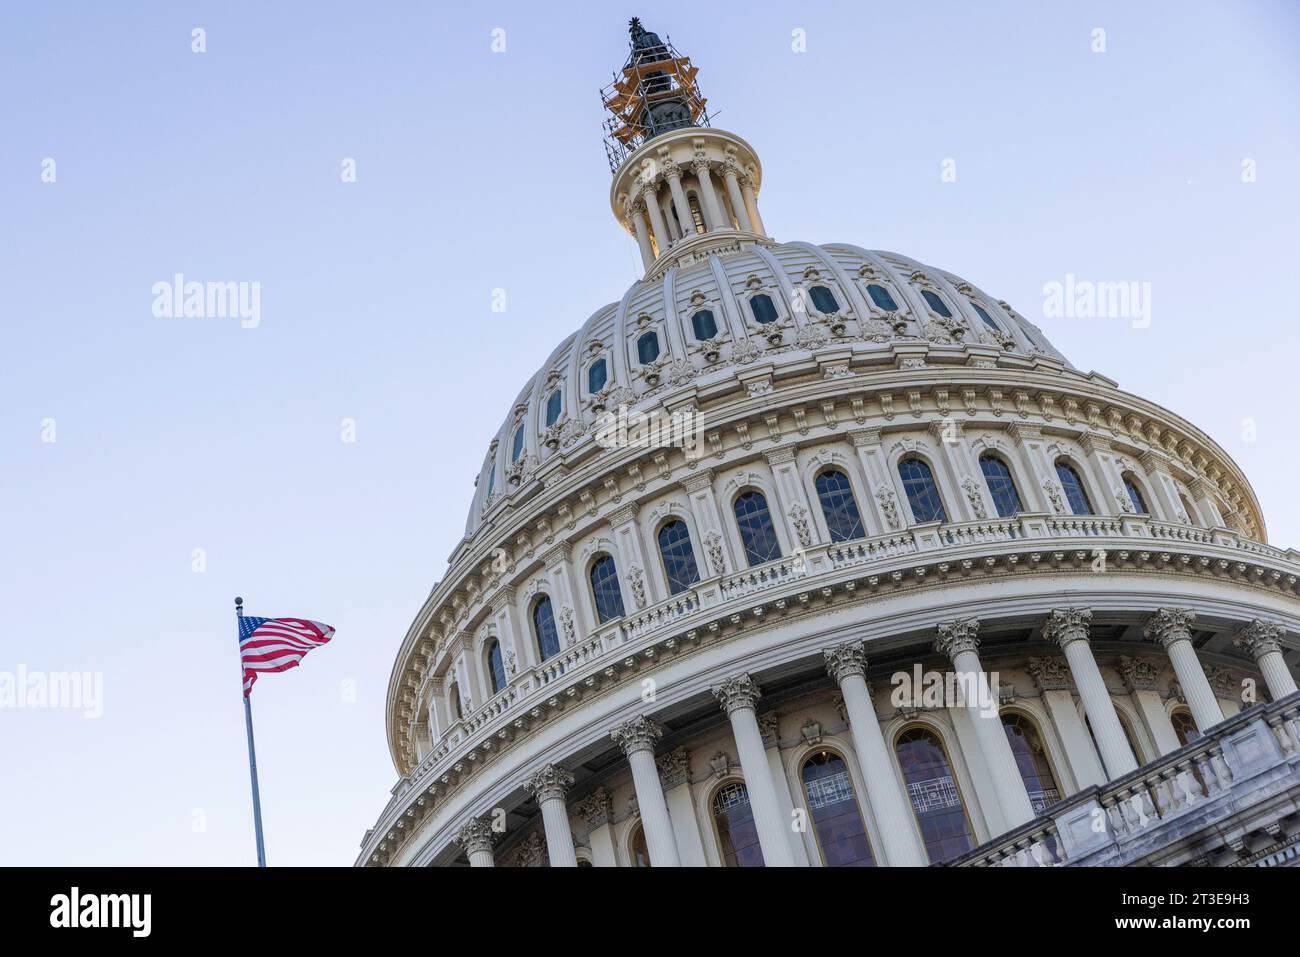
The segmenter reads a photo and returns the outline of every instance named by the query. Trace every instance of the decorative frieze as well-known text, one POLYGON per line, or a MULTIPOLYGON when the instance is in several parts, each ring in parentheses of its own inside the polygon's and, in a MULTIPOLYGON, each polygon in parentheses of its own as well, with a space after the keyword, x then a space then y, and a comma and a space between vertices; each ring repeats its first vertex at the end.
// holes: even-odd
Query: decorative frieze
POLYGON ((1154 664, 1144 659, 1136 658, 1126 655, 1119 658, 1119 670, 1126 684, 1132 692, 1143 691, 1155 691, 1158 687, 1158 669, 1154 664))
POLYGON ((665 791, 670 790, 686 782, 689 776, 689 753, 685 747, 679 747, 657 758, 656 762, 662 785, 665 791))
POLYGON ((574 807, 574 811, 590 830, 606 825, 612 821, 613 812, 611 796, 604 787, 600 787, 582 799, 574 807))

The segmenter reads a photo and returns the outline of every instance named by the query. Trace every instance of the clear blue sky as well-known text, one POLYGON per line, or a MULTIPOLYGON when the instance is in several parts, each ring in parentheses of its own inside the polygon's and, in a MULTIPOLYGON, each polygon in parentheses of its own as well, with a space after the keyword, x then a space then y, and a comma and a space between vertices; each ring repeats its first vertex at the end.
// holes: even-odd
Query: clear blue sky
POLYGON ((485 446, 524 382, 561 338, 636 278, 635 251, 609 215, 597 91, 626 56, 626 18, 637 13, 697 62, 718 124, 749 139, 764 161, 763 219, 776 237, 892 249, 953 271, 1018 307, 1074 361, 1182 414, 1217 438, 1254 481, 1274 544, 1300 545, 1294 409, 1300 148, 1300 5, 1293 3, 659 3, 641 9, 610 4, 261 3, 5 4, 0 17, 0 594, 5 614, 0 669, 102 671, 105 714, 95 721, 70 711, 0 710, 0 864, 250 864, 253 850, 231 597, 242 593, 252 614, 313 616, 337 626, 337 637, 294 672, 261 680, 254 697, 270 862, 349 864, 395 779, 384 736, 383 699, 396 647, 456 543, 485 446), (1153 323, 1042 318, 1043 285, 1071 274, 1090 280, 1151 282, 1153 323), (180 272, 190 279, 261 283, 261 320, 155 318, 151 286, 180 272), (207 30, 207 53, 191 53, 192 28, 207 30), (340 182, 344 158, 357 160, 357 183, 340 182), (489 310, 495 287, 507 290, 507 312, 489 310), (943 159, 957 160, 957 182, 940 181, 943 159), (357 442, 340 441, 342 419, 355 419, 357 442), (1095 27, 1106 29, 1106 53, 1090 52, 1095 27), (806 30, 807 53, 791 52, 793 29, 806 30), (495 27, 506 29, 506 53, 489 48, 495 27), (1244 158, 1256 161, 1257 182, 1241 182, 1244 158), (56 182, 40 181, 44 159, 55 159, 56 182), (206 572, 192 571, 193 549, 206 550, 206 572), (56 442, 42 442, 44 420, 54 419, 56 442))

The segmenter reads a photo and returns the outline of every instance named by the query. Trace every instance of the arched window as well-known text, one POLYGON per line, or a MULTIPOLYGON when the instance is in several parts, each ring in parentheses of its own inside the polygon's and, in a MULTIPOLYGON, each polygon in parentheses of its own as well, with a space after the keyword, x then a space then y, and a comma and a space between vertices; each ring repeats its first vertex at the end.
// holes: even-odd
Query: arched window
POLYGON ((916 522, 921 523, 947 520, 940 495, 930 467, 923 461, 917 458, 908 458, 899 462, 898 470, 916 522))
POLYGON ((653 331, 647 331, 638 338, 637 345, 638 356, 640 363, 644 365, 654 362, 660 354, 660 347, 657 334, 653 331))
POLYGON ((593 395, 599 393, 605 386, 607 382, 607 366, 605 358, 599 358, 588 368, 588 392, 593 395))
POLYGON ((924 727, 914 727, 901 733, 896 741, 895 749, 930 862, 940 863, 961 855, 974 846, 974 839, 966 815, 963 802, 942 744, 934 733, 924 727))
POLYGON ((764 861, 745 783, 735 781, 724 785, 717 790, 712 801, 712 810, 724 866, 729 867, 764 867, 764 861))
POLYGON ((693 192, 688 195, 688 204, 691 216, 691 225, 693 230, 698 233, 702 233, 706 231, 706 227, 704 221, 698 198, 693 192))
POLYGON ((674 595, 689 588, 699 580, 699 576, 688 529, 685 523, 679 520, 673 520, 662 526, 658 534, 658 542, 670 593, 674 595))
POLYGON ((692 327, 695 338, 700 341, 710 340, 716 336, 718 331, 715 319, 711 310, 703 309, 694 313, 691 318, 692 327))
POLYGON ((544 596, 535 604, 532 615, 535 635, 541 660, 546 660, 560 652, 560 642, 549 597, 544 596))
POLYGON ((1055 468, 1059 480, 1065 493, 1071 512, 1076 515, 1092 515, 1094 512, 1081 479, 1075 468, 1063 460, 1056 462, 1055 468))
POLYGON ((972 301, 971 305, 974 310, 987 327, 996 332, 1002 331, 992 318, 979 304, 972 301))
POLYGON ((774 304, 770 296, 766 294, 760 293, 750 297, 749 303, 756 322, 760 324, 769 324, 777 321, 778 315, 774 304))
POLYGON ((1190 711, 1184 708, 1178 708, 1171 713, 1170 718, 1179 742, 1180 746, 1184 746, 1201 738, 1202 736, 1197 727, 1190 711))
POLYGON ((1201 524, 1198 513, 1186 497, 1180 493, 1180 501, 1184 510, 1188 517, 1188 521, 1194 524, 1201 524))
POLYGON ((878 284, 872 284, 868 285, 867 290, 870 297, 875 305, 882 310, 890 312, 894 312, 898 310, 897 304, 888 290, 884 287, 878 284))
POLYGON ((1015 516, 1023 507, 1009 467, 1001 458, 991 453, 986 453, 980 456, 980 466, 1000 517, 1007 518, 1015 516))
POLYGON ((838 754, 824 750, 811 754, 803 764, 801 776, 818 843, 826 866, 874 866, 874 860, 846 764, 838 754))
POLYGON ((823 314, 834 314, 839 312, 840 306, 833 292, 828 287, 817 285, 809 288, 809 296, 814 307, 823 314))
POLYGON ((933 311, 945 318, 952 318, 952 314, 947 304, 935 293, 929 290, 922 290, 922 295, 926 302, 933 311))
POLYGON ((506 688, 507 682, 502 652, 499 641, 493 639, 490 644, 487 657, 490 680, 493 694, 499 693, 506 688))
POLYGON ((614 559, 608 555, 602 555, 592 564, 589 576, 598 618, 601 624, 622 616, 625 612, 614 559))
POLYGON ((453 682, 449 690, 449 694, 452 700, 454 714, 458 720, 463 718, 463 705, 458 683, 453 682))
POLYGON ((525 433, 522 423, 517 429, 513 437, 512 443, 511 462, 517 461, 523 451, 525 442, 525 433))
POLYGON ((1134 511, 1138 514, 1150 514, 1135 477, 1126 472, 1122 477, 1124 488, 1133 507, 1134 511))
POLYGON ((637 824, 629 844, 632 866, 647 868, 652 866, 648 850, 644 829, 641 824, 637 824))
POLYGON ((864 537, 865 531, 849 480, 844 473, 834 469, 829 469, 819 474, 815 481, 815 487, 832 542, 839 542, 864 537))
POLYGON ((562 409, 562 395, 560 390, 556 389, 549 397, 547 403, 545 421, 548 428, 556 423, 561 413, 562 409))
POLYGON ((746 555, 747 563, 751 566, 761 564, 781 557, 780 546, 765 497, 759 491, 750 489, 737 496, 734 505, 734 513, 746 555))
POLYGON ((488 480, 486 492, 487 496, 491 496, 494 490, 495 482, 495 461, 493 460, 488 462, 488 480))
POLYGON ((1010 746, 1035 815, 1043 814, 1045 808, 1061 800, 1059 787, 1037 728, 1030 718, 1017 713, 1004 713, 1001 718, 1010 746))

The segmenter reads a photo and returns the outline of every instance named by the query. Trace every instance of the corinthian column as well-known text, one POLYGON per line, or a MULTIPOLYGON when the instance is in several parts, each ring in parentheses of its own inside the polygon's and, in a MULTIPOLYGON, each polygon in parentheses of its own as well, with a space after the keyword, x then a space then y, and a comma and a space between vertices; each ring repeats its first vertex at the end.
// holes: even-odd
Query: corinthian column
POLYGON ((716 229, 724 225, 712 179, 709 161, 703 154, 697 154, 692 164, 699 185, 703 208, 702 211, 709 229, 716 229))
POLYGON ((647 184, 642 189, 642 197, 651 221, 655 241, 660 255, 664 254, 671 243, 671 236, 668 230, 658 202, 656 187, 652 184, 647 184))
POLYGON ((1035 815, 998 712, 998 703, 991 690, 977 653, 979 623, 978 619, 960 619, 940 624, 934 644, 935 650, 949 658, 960 679, 963 701, 959 703, 968 710, 982 754, 987 765, 1005 824, 1009 830, 1034 819, 1035 815))
POLYGON ((644 268, 648 271, 654 265, 655 255, 651 243, 645 217, 645 203, 641 199, 630 205, 629 214, 635 233, 644 268))
POLYGON ((1066 658, 1104 764, 1109 779, 1114 779, 1135 770, 1138 766, 1090 647, 1089 630, 1092 612, 1083 608, 1063 608, 1053 610, 1044 628, 1044 636, 1060 646, 1066 658))
POLYGON ((610 735, 628 757, 633 776, 638 806, 646 839, 647 849, 653 867, 678 867, 680 863, 673 830, 654 755, 654 749, 663 732, 655 722, 644 716, 636 716, 615 729, 610 735))
POLYGON ((886 863, 892 866, 924 866, 929 862, 915 830, 910 806, 896 774, 871 698, 865 675, 867 664, 863 642, 857 640, 823 650, 828 672, 841 689, 855 751, 867 788, 867 797, 879 827, 886 863))
POLYGON ((1185 609, 1160 608, 1144 627, 1144 636, 1163 645, 1170 659, 1198 729, 1204 734, 1213 726, 1223 720, 1223 714, 1192 645, 1190 628, 1195 622, 1195 613, 1185 609))
POLYGON ((757 720, 755 705, 761 691, 746 673, 725 680, 712 689, 731 723, 765 866, 796 866, 785 829, 791 824, 781 817, 779 801, 766 757, 762 736, 757 720))
POLYGON ((574 782, 574 776, 565 768, 552 764, 547 764, 525 783, 524 787, 527 792, 535 796, 542 813, 550 867, 577 867, 576 854, 565 800, 568 790, 574 782))
POLYGON ((1282 626, 1276 623, 1257 619, 1240 628, 1234 639, 1234 644, 1248 651, 1256 661, 1264 678, 1271 697, 1274 701, 1297 692, 1297 685, 1283 657, 1280 642, 1283 632, 1282 626))
POLYGON ((494 857, 493 852, 494 834, 489 824, 479 818, 472 818, 459 828, 454 841, 465 850, 471 867, 494 867, 494 857))

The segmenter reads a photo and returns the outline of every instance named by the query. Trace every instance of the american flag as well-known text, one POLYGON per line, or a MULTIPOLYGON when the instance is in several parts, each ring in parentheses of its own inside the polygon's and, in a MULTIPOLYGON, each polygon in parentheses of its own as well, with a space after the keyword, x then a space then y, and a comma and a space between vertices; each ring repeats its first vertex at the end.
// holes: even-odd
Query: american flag
POLYGON ((244 696, 249 696, 259 673, 281 672, 297 666, 302 658, 311 650, 328 642, 334 634, 334 628, 319 622, 298 618, 269 618, 241 616, 239 620, 239 635, 243 676, 244 696))

